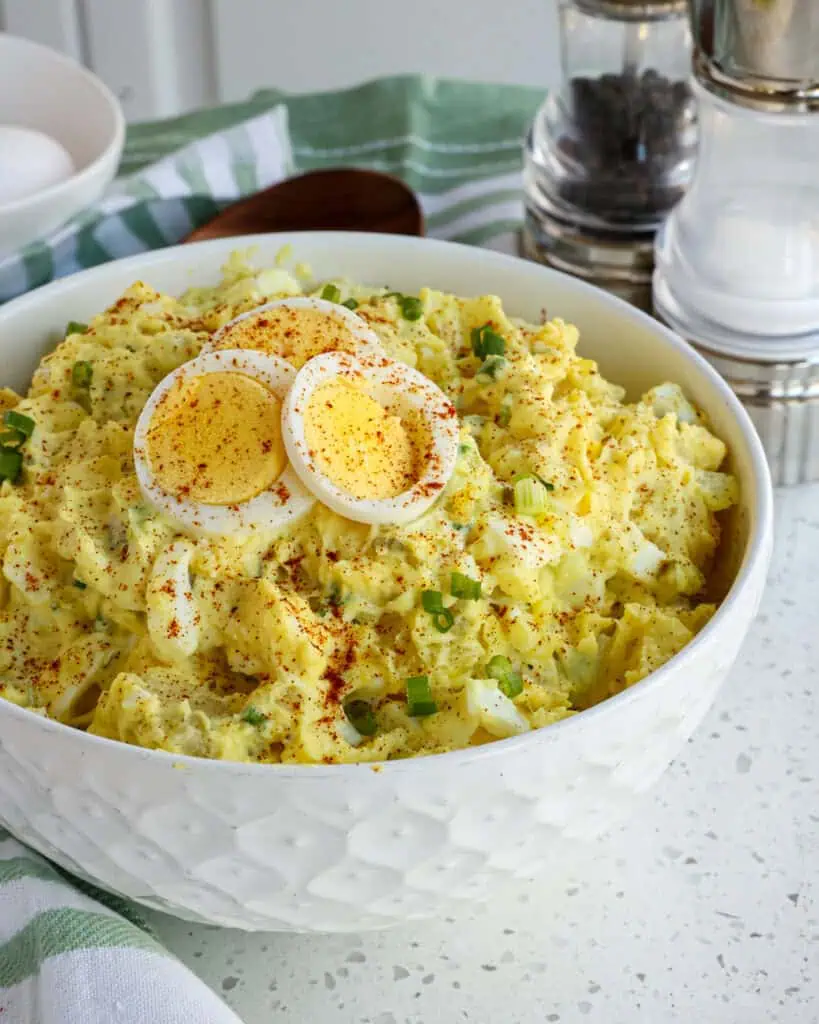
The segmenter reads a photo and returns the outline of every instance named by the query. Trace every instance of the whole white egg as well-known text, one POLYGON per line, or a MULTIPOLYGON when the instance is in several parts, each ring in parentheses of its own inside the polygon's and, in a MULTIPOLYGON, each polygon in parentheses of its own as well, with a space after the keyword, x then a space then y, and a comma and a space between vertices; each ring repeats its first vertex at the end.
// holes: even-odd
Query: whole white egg
POLYGON ((15 125, 0 124, 0 207, 28 197, 70 178, 76 170, 73 160, 63 145, 50 136, 37 130, 15 125))

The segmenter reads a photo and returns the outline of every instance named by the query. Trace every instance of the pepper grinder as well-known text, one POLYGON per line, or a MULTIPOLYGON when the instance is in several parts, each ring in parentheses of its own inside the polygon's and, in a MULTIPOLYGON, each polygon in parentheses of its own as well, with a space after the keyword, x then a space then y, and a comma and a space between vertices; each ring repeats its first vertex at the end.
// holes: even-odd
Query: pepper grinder
POLYGON ((662 220, 683 194, 691 178, 697 142, 695 105, 690 90, 691 39, 685 0, 559 0, 562 53, 562 85, 549 95, 533 120, 524 148, 525 221, 520 243, 524 255, 598 284, 643 308, 650 308, 654 236, 662 220))
POLYGON ((690 0, 694 43, 694 75, 700 122, 700 148, 693 182, 657 237, 653 298, 656 314, 690 341, 724 376, 747 407, 764 443, 776 484, 790 484, 819 479, 819 3, 814 0, 690 0))

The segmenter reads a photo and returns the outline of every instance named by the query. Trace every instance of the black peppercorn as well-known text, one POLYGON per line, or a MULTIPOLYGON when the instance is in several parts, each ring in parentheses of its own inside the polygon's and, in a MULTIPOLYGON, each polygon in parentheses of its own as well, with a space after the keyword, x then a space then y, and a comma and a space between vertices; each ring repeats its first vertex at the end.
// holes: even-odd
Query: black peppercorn
POLYGON ((682 196, 683 184, 674 178, 674 170, 689 154, 693 118, 691 94, 685 81, 672 81, 652 69, 642 73, 604 74, 596 78, 574 77, 569 82, 567 101, 569 118, 557 145, 560 157, 570 170, 558 184, 558 197, 562 202, 614 224, 629 224, 655 220, 669 210, 682 196))

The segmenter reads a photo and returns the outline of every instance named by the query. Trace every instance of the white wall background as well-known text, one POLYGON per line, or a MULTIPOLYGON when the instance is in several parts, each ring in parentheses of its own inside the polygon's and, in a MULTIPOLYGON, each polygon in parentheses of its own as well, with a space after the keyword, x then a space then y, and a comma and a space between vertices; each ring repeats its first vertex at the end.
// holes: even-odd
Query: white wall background
POLYGON ((92 67, 118 94, 130 120, 169 116, 199 106, 241 98, 266 85, 297 92, 341 88, 377 76, 405 72, 421 72, 459 78, 548 86, 556 83, 558 70, 557 0, 0 0, 0 28, 57 47, 92 67))

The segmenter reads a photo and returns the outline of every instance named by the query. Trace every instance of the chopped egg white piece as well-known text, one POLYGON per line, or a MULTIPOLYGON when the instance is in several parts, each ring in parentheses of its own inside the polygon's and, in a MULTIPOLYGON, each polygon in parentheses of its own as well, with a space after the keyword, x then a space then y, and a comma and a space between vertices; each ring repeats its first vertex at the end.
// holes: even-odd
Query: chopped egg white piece
POLYGON ((517 560, 527 569, 537 569, 558 561, 561 555, 562 547, 557 539, 536 529, 521 517, 502 514, 489 516, 486 531, 492 538, 492 543, 487 545, 488 550, 510 555, 517 560))
POLYGON ((591 547, 594 541, 594 533, 590 526, 579 516, 571 515, 569 522, 569 534, 572 545, 576 548, 586 548, 591 547))
POLYGON ((650 401, 655 415, 661 418, 671 413, 675 414, 679 421, 690 424, 697 422, 697 414, 679 386, 673 383, 668 382, 657 386, 650 390, 645 397, 645 400, 650 401))
POLYGON ((481 726, 491 735, 501 739, 528 731, 531 727, 528 721, 516 707, 513 701, 501 692, 496 681, 492 679, 469 679, 466 685, 467 713, 477 717, 481 726))
POLYGON ((364 741, 365 737, 345 718, 341 718, 337 724, 337 730, 340 737, 348 744, 354 747, 358 746, 364 741))
POLYGON ((170 543, 156 558, 146 590, 147 621, 148 631, 153 645, 160 657, 169 661, 187 658, 194 654, 199 643, 200 620, 192 590, 191 573, 191 562, 196 548, 191 541, 180 539, 170 543))
POLYGON ((648 583, 654 579, 660 566, 668 560, 668 555, 646 537, 636 524, 628 523, 628 528, 624 533, 624 539, 630 551, 627 562, 629 570, 634 577, 642 582, 648 583))

